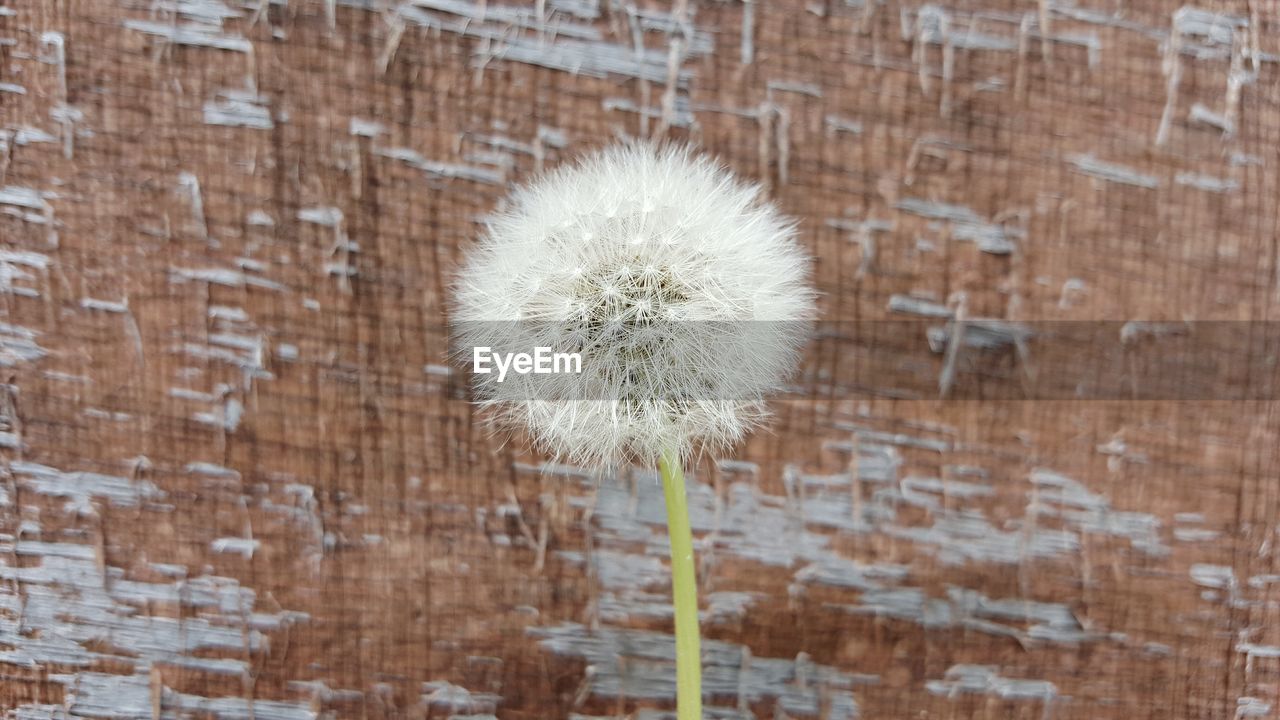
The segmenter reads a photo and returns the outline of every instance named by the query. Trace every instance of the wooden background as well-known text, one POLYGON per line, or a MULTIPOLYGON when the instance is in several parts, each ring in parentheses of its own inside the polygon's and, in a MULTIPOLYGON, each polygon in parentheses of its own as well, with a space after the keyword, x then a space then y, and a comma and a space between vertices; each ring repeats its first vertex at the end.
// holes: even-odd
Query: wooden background
MULTIPOLYGON (((1168 376, 1131 366, 1127 393, 1099 390, 1082 399, 1020 395, 1036 368, 1084 363, 1127 342, 1165 356, 1168 342, 1229 323, 1276 321, 1280 289, 1280 7, 1272 0, 956 0, 732 0, 5 0, 0 10, 0 699, 6 718, 504 718, 670 718, 674 692, 661 495, 651 470, 598 480, 489 437, 471 415, 464 373, 447 365, 443 295, 460 250, 514 182, 621 135, 686 138, 768 186, 813 251, 824 316, 840 331, 811 347, 805 371, 826 391, 779 398, 775 423, 732 455, 700 464, 691 491, 700 560, 710 718, 1266 718, 1280 716, 1280 421, 1273 393, 1165 393, 1147 397, 1135 389, 1168 376), (1115 323, 1111 341, 1039 349, 1018 333, 1060 320, 1115 323), (953 352, 921 342, 927 329, 972 327, 953 352), (865 372, 860 357, 893 345, 883 371, 865 372)), ((1276 368, 1252 342, 1216 347, 1225 359, 1187 374, 1188 382, 1243 357, 1276 368)))

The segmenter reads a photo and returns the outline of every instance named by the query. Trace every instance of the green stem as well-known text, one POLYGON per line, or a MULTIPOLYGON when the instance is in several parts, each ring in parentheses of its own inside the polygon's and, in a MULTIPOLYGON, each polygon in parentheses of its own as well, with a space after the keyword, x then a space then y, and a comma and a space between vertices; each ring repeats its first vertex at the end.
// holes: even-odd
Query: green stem
POLYGON ((664 488, 670 544, 676 651, 677 693, 677 720, 702 720, 701 701, 701 666, 697 590, 691 532, 684 477, 679 458, 672 452, 663 453, 659 463, 664 488))

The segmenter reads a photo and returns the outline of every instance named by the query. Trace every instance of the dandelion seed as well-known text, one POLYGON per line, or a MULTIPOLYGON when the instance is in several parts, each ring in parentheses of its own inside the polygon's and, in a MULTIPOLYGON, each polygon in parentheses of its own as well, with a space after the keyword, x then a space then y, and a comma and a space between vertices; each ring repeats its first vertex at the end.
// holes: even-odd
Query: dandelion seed
POLYGON ((523 428, 540 448, 561 460, 600 468, 634 461, 652 466, 668 451, 683 462, 699 451, 720 451, 740 440, 766 416, 763 397, 777 390, 794 368, 815 307, 808 277, 809 258, 796 242, 794 224, 779 213, 756 186, 744 183, 709 159, 683 147, 636 143, 616 146, 550 172, 514 192, 505 210, 489 220, 485 235, 469 251, 457 277, 454 296, 455 340, 465 353, 475 344, 517 352, 539 347, 582 354, 582 374, 562 377, 508 377, 500 385, 493 375, 475 375, 476 396, 498 423, 523 428))

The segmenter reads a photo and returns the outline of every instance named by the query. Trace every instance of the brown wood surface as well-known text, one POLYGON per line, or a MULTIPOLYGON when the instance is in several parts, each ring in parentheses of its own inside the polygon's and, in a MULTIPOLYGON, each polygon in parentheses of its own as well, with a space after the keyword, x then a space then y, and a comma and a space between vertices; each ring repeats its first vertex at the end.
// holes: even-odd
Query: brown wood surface
POLYGON ((0 10, 0 699, 7 718, 664 718, 673 694, 660 495, 650 470, 601 479, 556 466, 486 432, 468 405, 465 372, 446 361, 445 292, 460 251, 513 183, 622 135, 689 139, 761 183, 801 225, 832 334, 809 348, 805 391, 776 402, 777 420, 729 457, 707 459, 691 475, 708 653, 708 718, 1270 718, 1280 713, 1280 489, 1269 327, 1280 299, 1280 9, 1273 1, 1061 0, 651 2, 642 0, 6 0, 0 10), (954 358, 922 341, 926 327, 972 327, 976 318, 1000 337, 1066 320, 1107 329, 1105 341, 959 349, 954 358), (1132 362, 1123 383, 1073 399, 1036 390, 1107 353, 1150 360, 1204 351, 1180 376, 1132 362), (1230 322, 1263 331, 1228 343, 1230 322))

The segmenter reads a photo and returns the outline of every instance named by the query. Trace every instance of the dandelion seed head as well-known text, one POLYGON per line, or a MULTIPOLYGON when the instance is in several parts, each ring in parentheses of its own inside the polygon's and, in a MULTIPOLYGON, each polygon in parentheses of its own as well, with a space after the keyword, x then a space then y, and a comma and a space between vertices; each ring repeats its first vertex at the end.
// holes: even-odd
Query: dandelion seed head
POLYGON ((455 345, 469 358, 472 346, 490 346, 494 352, 529 352, 538 346, 582 356, 581 374, 507 376, 500 384, 495 374, 473 376, 476 396, 498 423, 524 429, 539 447, 562 461, 604 468, 627 462, 652 464, 666 451, 685 459, 699 451, 719 451, 737 442, 767 416, 763 397, 779 389, 794 369, 815 308, 806 254, 795 241, 795 228, 755 186, 741 181, 715 162, 684 147, 634 143, 615 146, 556 169, 512 193, 506 209, 490 218, 480 240, 469 250, 455 281, 452 315, 455 345))

